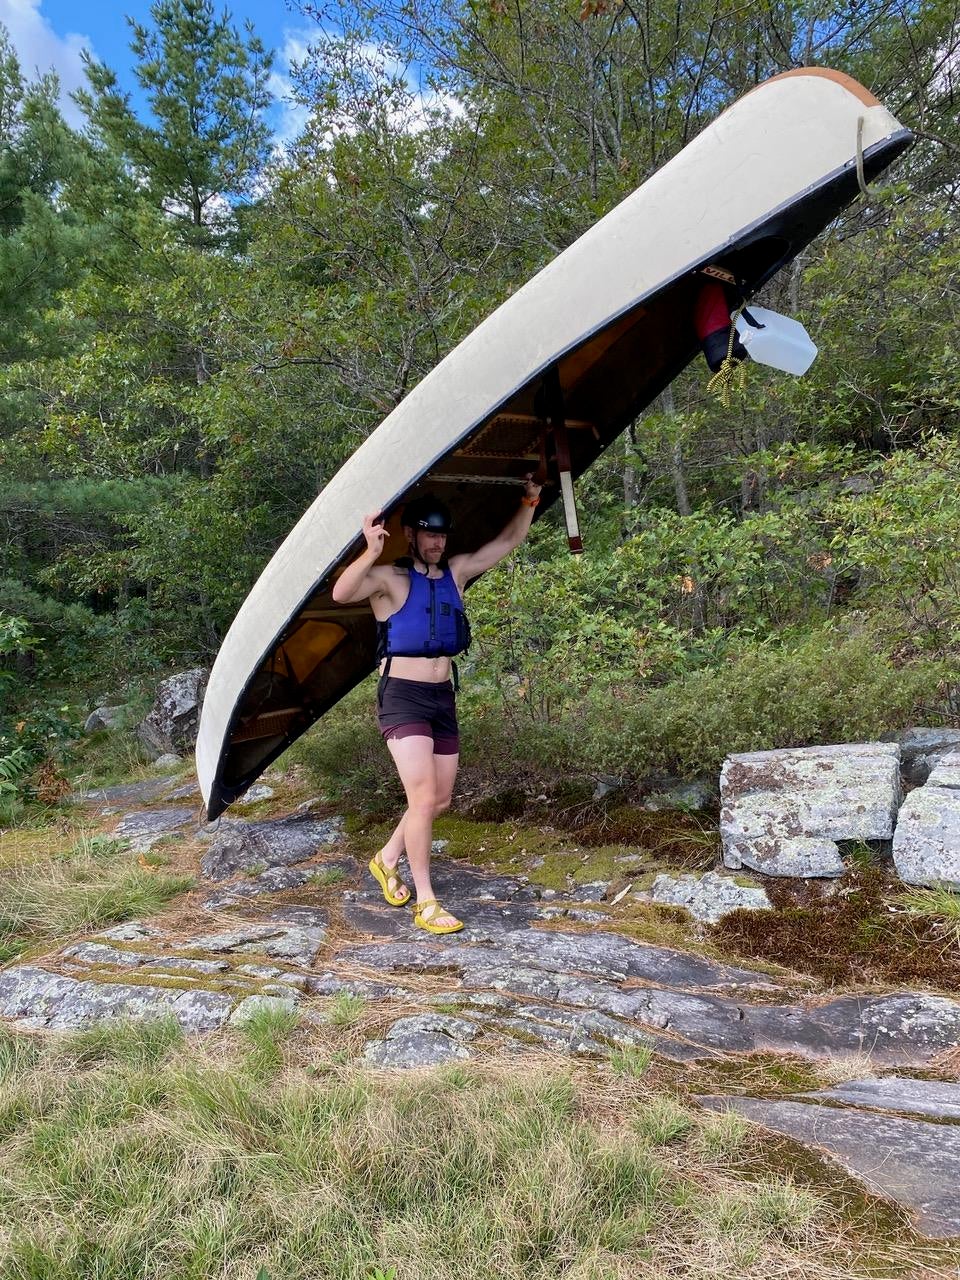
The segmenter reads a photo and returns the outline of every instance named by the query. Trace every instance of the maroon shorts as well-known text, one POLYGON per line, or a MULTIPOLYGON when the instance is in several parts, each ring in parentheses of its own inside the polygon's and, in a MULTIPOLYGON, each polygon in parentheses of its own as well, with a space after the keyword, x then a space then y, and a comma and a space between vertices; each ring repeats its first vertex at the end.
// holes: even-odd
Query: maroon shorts
POLYGON ((389 676, 381 677, 378 687, 378 723, 380 731, 385 740, 398 739, 411 736, 425 736, 433 739, 435 754, 450 755, 459 754, 459 735, 453 687, 450 681, 440 683, 424 682, 389 676))

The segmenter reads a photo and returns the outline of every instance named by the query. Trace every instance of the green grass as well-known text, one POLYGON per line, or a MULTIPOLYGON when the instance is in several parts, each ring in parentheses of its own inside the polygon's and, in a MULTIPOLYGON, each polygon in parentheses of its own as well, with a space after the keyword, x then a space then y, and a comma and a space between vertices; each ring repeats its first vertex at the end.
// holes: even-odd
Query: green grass
POLYGON ((355 1025, 363 1015, 366 1005, 366 1001, 363 995, 346 992, 340 992, 331 1001, 327 1016, 330 1023, 335 1026, 348 1027, 355 1025))
POLYGON ((249 1064, 257 1076, 269 1074, 279 1069, 284 1059, 284 1044, 298 1024, 299 1016, 296 1010, 276 1005, 260 1008, 241 1025, 241 1031, 250 1046, 249 1064))
POLYGON ((325 867, 318 870, 310 876, 308 883, 322 887, 327 887, 336 885, 340 883, 346 878, 346 874, 342 868, 333 866, 331 867, 325 867))
POLYGON ((626 1046, 614 1048, 610 1056, 610 1066, 615 1073, 640 1080, 645 1075, 653 1060, 653 1049, 647 1046, 626 1046))
POLYGON ((82 834, 64 848, 17 854, 15 844, 0 864, 0 954, 10 958, 31 947, 80 931, 100 928, 120 921, 154 913, 174 896, 193 887, 193 877, 170 873, 149 871, 142 867, 124 842, 101 836, 82 834))
POLYGON ((895 905, 902 907, 908 914, 931 922, 956 943, 960 942, 960 895, 943 886, 931 887, 912 887, 895 899, 895 905))
POLYGON ((0 1276, 5 1280, 194 1280, 268 1275, 278 1280, 366 1280, 395 1273, 395 1280, 699 1280, 715 1276, 847 1280, 870 1275, 907 1276, 924 1252, 911 1237, 900 1247, 865 1234, 859 1217, 847 1219, 816 1190, 778 1172, 737 1175, 734 1156, 761 1141, 744 1121, 735 1136, 726 1117, 689 1110, 643 1081, 593 1067, 574 1074, 545 1061, 394 1075, 315 1061, 299 1030, 273 1016, 218 1045, 187 1045, 173 1026, 117 1025, 97 1033, 44 1041, 8 1033, 0 1034, 0 1276), (252 1066, 250 1047, 283 1044, 284 1053, 252 1066))

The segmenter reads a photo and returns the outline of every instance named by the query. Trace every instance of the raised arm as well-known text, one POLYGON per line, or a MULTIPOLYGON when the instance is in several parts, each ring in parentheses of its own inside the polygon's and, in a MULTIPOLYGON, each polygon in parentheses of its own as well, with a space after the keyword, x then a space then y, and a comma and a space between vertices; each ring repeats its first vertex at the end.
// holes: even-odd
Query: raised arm
POLYGON ((342 604, 355 603, 366 600, 383 588, 381 571, 377 569, 376 562, 380 556, 385 538, 389 535, 378 514, 372 513, 363 518, 363 532, 368 546, 359 558, 348 566, 335 582, 331 593, 335 602, 342 604))
POLYGON ((473 552, 451 557, 450 567, 456 579, 462 585, 496 565, 524 541, 529 531, 541 488, 529 473, 525 478, 525 493, 516 512, 496 537, 473 552))

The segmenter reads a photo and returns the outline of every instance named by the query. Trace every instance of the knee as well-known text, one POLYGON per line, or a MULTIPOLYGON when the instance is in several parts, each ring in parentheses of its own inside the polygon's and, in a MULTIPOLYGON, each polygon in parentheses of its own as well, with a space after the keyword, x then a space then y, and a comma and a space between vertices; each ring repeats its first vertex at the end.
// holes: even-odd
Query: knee
POLYGON ((408 809, 419 817, 432 817, 436 811, 437 800, 433 792, 417 792, 408 798, 408 809))
POLYGON ((436 798, 433 810, 435 816, 439 815, 450 808, 452 799, 451 795, 447 795, 436 798))

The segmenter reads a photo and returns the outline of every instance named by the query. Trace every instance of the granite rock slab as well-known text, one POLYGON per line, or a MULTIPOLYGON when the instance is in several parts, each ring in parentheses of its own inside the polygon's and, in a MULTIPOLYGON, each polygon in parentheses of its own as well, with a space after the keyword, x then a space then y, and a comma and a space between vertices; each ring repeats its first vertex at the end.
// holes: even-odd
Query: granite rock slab
POLYGON ((467 1060, 472 1056, 464 1041, 474 1040, 480 1030, 477 1024, 465 1019, 435 1014, 399 1018, 388 1031, 385 1039, 369 1041, 362 1056, 363 1064, 404 1069, 432 1066, 453 1061, 467 1060))
POLYGON ((310 994, 320 996, 355 995, 371 1000, 380 1000, 405 995, 404 989, 394 984, 388 984, 362 978, 348 978, 328 972, 308 976, 305 981, 305 990, 310 994))
POLYGON ((716 1110, 734 1110, 766 1128, 823 1149, 872 1191, 888 1197, 912 1212, 918 1231, 933 1239, 960 1236, 960 1126, 861 1112, 855 1109, 798 1102, 726 1097, 701 1099, 704 1105, 716 1110))
POLYGON ((150 1020, 171 1014, 186 1032, 207 1032, 218 1029, 227 1021, 233 1004, 233 998, 226 994, 199 989, 183 991, 160 987, 111 983, 80 982, 77 989, 50 1018, 48 1024, 51 1029, 77 1029, 116 1019, 150 1020))
POLYGON ((187 940, 179 945, 182 950, 203 951, 212 953, 257 954, 306 966, 312 964, 326 938, 326 929, 316 924, 293 924, 277 921, 273 923, 259 924, 244 923, 241 927, 214 934, 203 935, 187 940))
POLYGON ((297 993, 281 996, 261 995, 257 994, 249 996, 239 1002, 229 1018, 229 1026, 243 1026, 262 1014, 293 1014, 296 1010, 298 998, 297 993))
POLYGON ((158 799, 169 786, 171 781, 167 778, 150 778, 137 782, 120 784, 103 788, 94 788, 77 792, 71 798, 74 802, 93 806, 111 808, 139 804, 148 804, 158 799))
POLYGON ((960 789, 953 785, 936 785, 934 780, 938 773, 943 777, 956 775, 960 780, 960 767, 951 766, 948 775, 946 766, 941 765, 933 771, 927 784, 910 792, 902 805, 893 841, 893 859, 898 876, 908 884, 925 886, 941 885, 955 892, 960 891, 960 789))
POLYGON ((764 888, 740 885, 732 878, 708 872, 700 877, 689 875, 674 877, 665 874, 657 875, 651 890, 652 901, 684 907, 698 920, 708 923, 715 923, 735 910, 771 910, 772 905, 764 888))
POLYGON ((773 991, 778 989, 768 975, 715 962, 701 957, 630 940, 613 933, 567 934, 556 931, 531 930, 509 934, 498 945, 474 946, 459 940, 460 935, 413 942, 354 944, 340 952, 340 959, 385 971, 468 971, 531 968, 550 975, 593 974, 607 981, 620 982, 628 978, 679 988, 723 989, 747 986, 758 990, 773 991))
POLYGON ((158 842, 177 832, 195 824, 195 812, 192 808, 175 807, 161 810, 151 810, 132 813, 123 816, 115 829, 115 835, 128 840, 132 848, 138 852, 145 852, 158 842))
POLYGON ((16 1019, 30 1018, 35 1024, 55 1029, 74 1029, 120 1018, 143 1020, 173 1015, 186 1031, 213 1031, 224 1024, 234 1003, 230 996, 202 990, 183 991, 145 985, 91 982, 53 974, 33 966, 18 966, 0 972, 0 1015, 16 1019))
POLYGON ((380 1068, 409 1069, 425 1068, 469 1059, 472 1055, 465 1046, 447 1036, 436 1033, 422 1033, 417 1035, 403 1036, 368 1042, 361 1059, 364 1064, 380 1068))
POLYGON ((11 1019, 36 1018, 45 1023, 76 990, 80 984, 77 979, 52 973, 33 965, 17 965, 0 971, 0 1015, 11 1019))
POLYGON ((753 1034, 757 1048, 783 1050, 807 1056, 834 1053, 865 1053, 889 1065, 922 1064, 943 1051, 960 1045, 960 1001, 922 993, 899 993, 885 996, 867 997, 845 996, 816 1007, 751 1005, 745 1008, 745 1018, 753 1034))
POLYGON ((300 888, 312 882, 318 874, 334 866, 346 876, 354 875, 357 867, 349 860, 343 859, 338 862, 295 866, 278 866, 269 868, 259 875, 229 884, 206 898, 203 904, 207 910, 217 911, 234 904, 264 895, 300 888))
POLYGON ((844 867, 837 842, 891 839, 901 796, 898 744, 878 742, 734 754, 727 758, 721 772, 721 804, 720 827, 726 866, 736 869, 746 866, 766 874, 797 877, 842 875, 844 867))
POLYGON ((137 951, 115 947, 95 942, 81 942, 67 947, 60 952, 61 958, 79 966, 103 966, 137 968, 147 963, 150 958, 147 954, 137 951))
POLYGON ((960 1121, 960 1084, 908 1077, 887 1077, 850 1080, 838 1085, 802 1095, 805 1099, 833 1101, 856 1107, 861 1110, 879 1110, 910 1114, 944 1120, 960 1121))
POLYGON ((163 793, 162 798, 164 802, 169 803, 187 799, 196 799, 199 805, 202 795, 198 782, 192 781, 178 786, 171 790, 163 793))
POLYGON ((253 870, 260 872, 272 868, 305 862, 316 855, 320 849, 337 844, 343 835, 343 818, 320 819, 304 814, 279 819, 250 822, 236 820, 224 825, 214 837, 210 847, 201 860, 201 872, 204 877, 215 881, 224 880, 241 872, 253 870))
POLYGON ((939 757, 935 765, 931 770, 926 785, 931 787, 960 788, 960 751, 953 751, 939 757))

